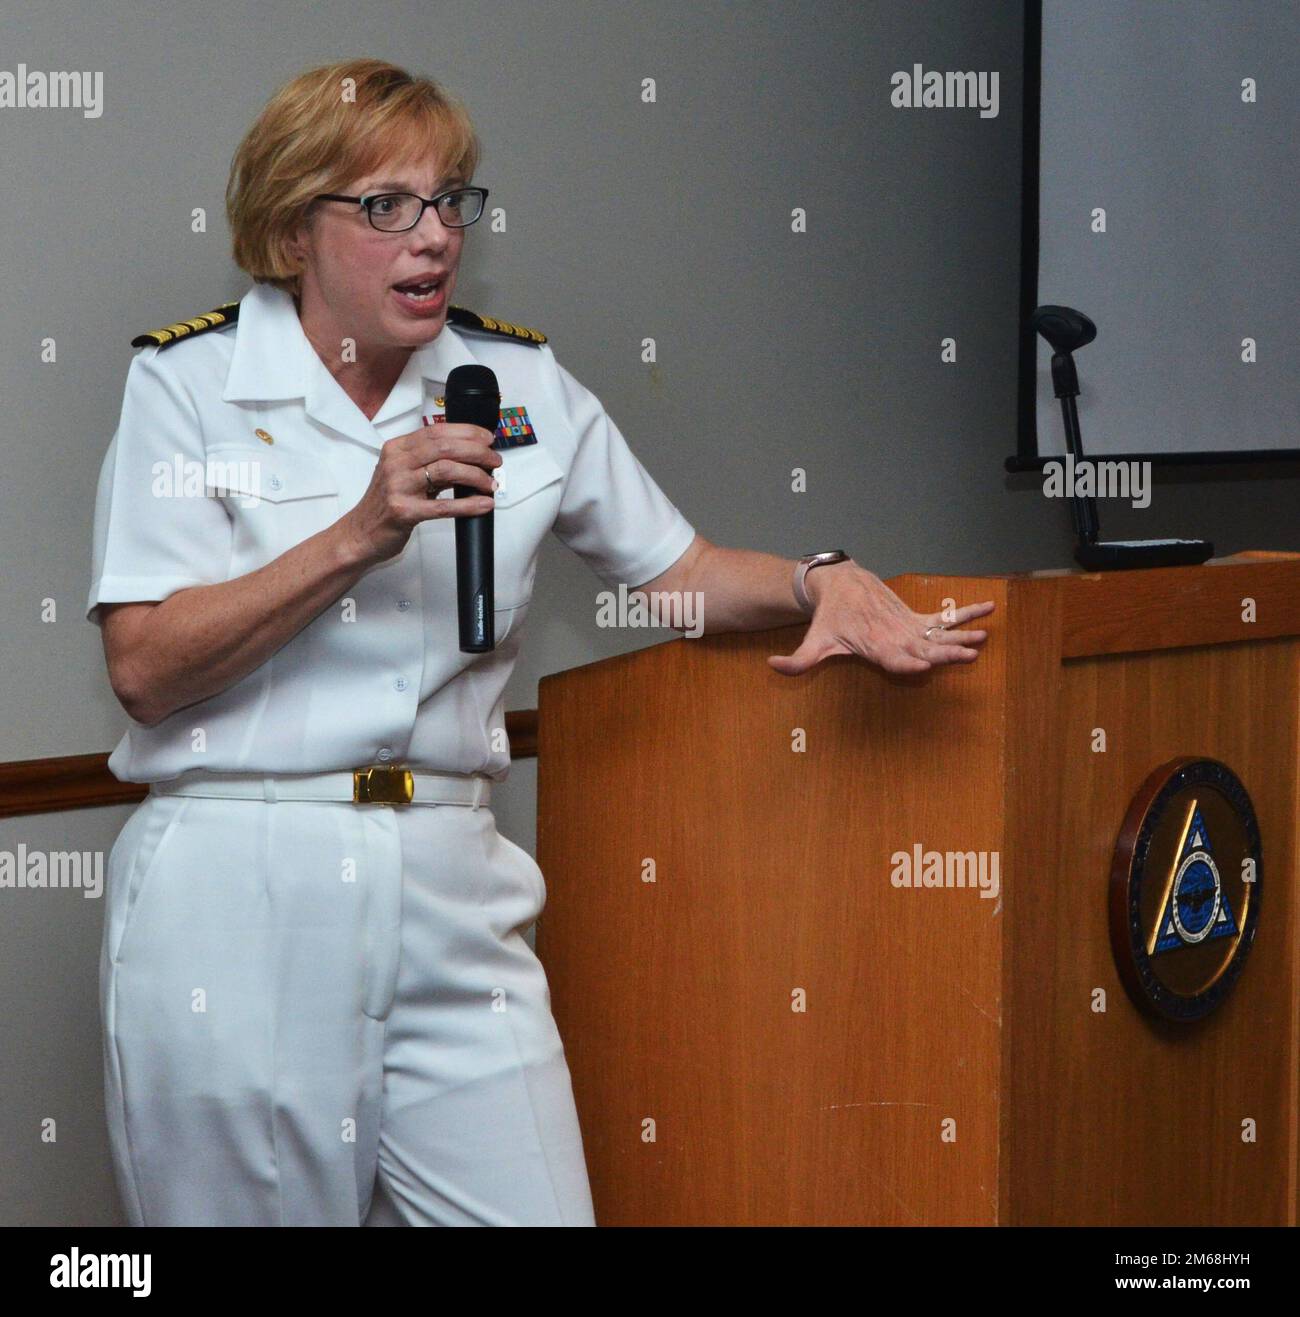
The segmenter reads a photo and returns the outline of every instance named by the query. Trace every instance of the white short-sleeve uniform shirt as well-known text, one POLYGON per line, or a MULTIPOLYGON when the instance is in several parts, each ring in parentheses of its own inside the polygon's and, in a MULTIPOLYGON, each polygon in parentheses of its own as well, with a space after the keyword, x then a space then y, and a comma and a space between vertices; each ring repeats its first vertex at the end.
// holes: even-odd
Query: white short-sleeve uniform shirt
POLYGON ((333 377, 306 338, 290 294, 259 283, 241 299, 237 322, 161 349, 146 346, 130 364, 118 428, 103 460, 95 505, 93 571, 86 616, 99 625, 99 603, 163 600, 178 590, 242 577, 332 524, 358 503, 371 479, 383 442, 416 429, 443 409, 436 402, 453 367, 476 362, 496 372, 504 408, 525 407, 538 442, 502 450, 494 517, 496 650, 480 656, 459 651, 453 517, 418 524, 401 554, 372 568, 266 662, 221 693, 177 711, 151 728, 133 721, 108 763, 120 781, 164 780, 189 771, 285 773, 342 770, 382 761, 504 779, 510 764, 504 736, 504 689, 516 658, 543 537, 551 529, 611 587, 640 585, 672 566, 694 539, 694 529, 640 463, 598 400, 556 361, 551 348, 446 324, 432 342, 414 351, 382 409, 369 421, 333 377))

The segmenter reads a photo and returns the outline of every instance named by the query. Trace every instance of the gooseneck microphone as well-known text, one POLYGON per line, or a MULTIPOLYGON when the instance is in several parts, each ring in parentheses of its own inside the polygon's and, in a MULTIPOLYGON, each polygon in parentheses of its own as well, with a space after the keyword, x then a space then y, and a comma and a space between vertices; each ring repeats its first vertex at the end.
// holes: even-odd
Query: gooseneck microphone
MULTIPOLYGON (((495 648, 494 623, 494 558, 493 511, 455 519, 458 614, 460 651, 468 653, 488 652, 495 648)), ((446 382, 444 415, 447 424, 469 424, 481 427, 495 436, 500 416, 500 394, 496 376, 490 368, 475 364, 457 366, 451 371, 446 382)), ((481 489, 456 484, 452 496, 459 498, 483 494, 481 489)))
MULTIPOLYGON (((1088 571, 1203 564, 1214 552, 1210 541, 1174 539, 1139 541, 1100 541, 1096 497, 1071 490, 1073 515, 1077 536, 1075 560, 1088 571)), ((1061 403, 1068 460, 1066 470, 1073 465, 1091 467, 1084 455, 1076 401, 1080 391, 1073 351, 1094 341, 1098 329, 1089 317, 1073 308, 1060 305, 1042 305, 1031 314, 1028 327, 1045 338, 1055 351, 1050 364, 1055 395, 1061 403)))

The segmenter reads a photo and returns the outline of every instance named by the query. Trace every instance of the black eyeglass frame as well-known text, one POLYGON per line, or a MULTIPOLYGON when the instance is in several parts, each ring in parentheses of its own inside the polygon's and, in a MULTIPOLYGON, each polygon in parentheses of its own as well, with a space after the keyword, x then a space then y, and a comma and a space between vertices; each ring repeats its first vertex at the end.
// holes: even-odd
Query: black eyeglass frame
POLYGON ((470 186, 462 186, 449 189, 431 198, 423 198, 414 193, 402 192, 389 192, 359 196, 347 196, 339 194, 318 194, 314 200, 331 200, 359 204, 364 208, 371 226, 380 232, 391 233, 408 232, 421 222, 426 209, 446 198, 460 193, 473 192, 480 194, 481 202, 479 214, 474 219, 464 224, 448 224, 439 211, 435 211, 441 223, 446 227, 454 229, 463 229, 475 223, 482 217, 489 191, 485 188, 470 186), (411 224, 399 229, 383 229, 375 223, 371 204, 379 200, 392 197, 413 197, 422 204, 420 212, 411 224))

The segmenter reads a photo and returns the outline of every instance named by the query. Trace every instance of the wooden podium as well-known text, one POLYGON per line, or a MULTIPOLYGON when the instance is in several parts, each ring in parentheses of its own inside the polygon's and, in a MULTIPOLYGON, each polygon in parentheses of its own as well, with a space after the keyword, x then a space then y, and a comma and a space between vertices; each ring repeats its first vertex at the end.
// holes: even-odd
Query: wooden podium
POLYGON ((889 584, 918 612, 994 598, 982 658, 915 677, 891 677, 854 656, 834 657, 797 679, 779 676, 764 659, 795 649, 804 627, 677 639, 544 678, 539 686, 539 857, 550 895, 536 935, 572 1073, 599 1224, 1295 1224, 1300 1004, 1296 922, 1300 656, 1300 554, 1245 553, 1194 567, 1107 574, 1062 571, 986 577, 902 576, 889 584), (1250 792, 1263 843, 1257 926, 1241 975, 1219 1008, 1197 1022, 1171 1023, 1140 1012, 1119 979, 1109 923, 1112 857, 1130 803, 1152 770, 1183 755, 1225 762, 1250 792), (916 850, 998 855, 1001 889, 898 887, 890 878, 896 857, 916 850))

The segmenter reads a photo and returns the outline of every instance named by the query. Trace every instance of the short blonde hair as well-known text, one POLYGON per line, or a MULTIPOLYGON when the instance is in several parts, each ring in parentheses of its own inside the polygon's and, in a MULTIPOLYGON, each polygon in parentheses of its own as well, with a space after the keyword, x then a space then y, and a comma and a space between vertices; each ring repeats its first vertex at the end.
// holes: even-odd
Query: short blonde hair
POLYGON ((433 81, 381 60, 354 59, 310 69, 277 90, 246 134, 233 156, 226 192, 226 208, 234 262, 257 282, 272 284, 297 295, 300 289, 299 271, 287 244, 306 218, 317 193, 344 191, 349 183, 392 162, 426 152, 440 166, 439 177, 457 176, 468 185, 479 163, 480 145, 466 110, 458 100, 433 81))

